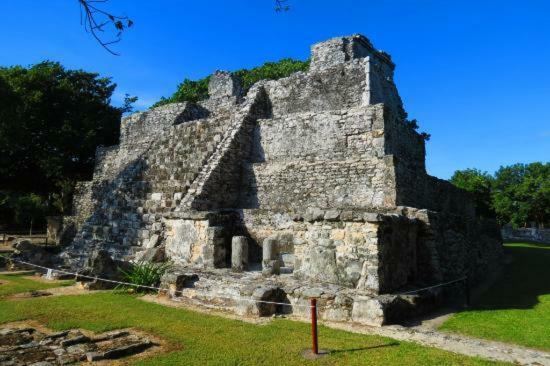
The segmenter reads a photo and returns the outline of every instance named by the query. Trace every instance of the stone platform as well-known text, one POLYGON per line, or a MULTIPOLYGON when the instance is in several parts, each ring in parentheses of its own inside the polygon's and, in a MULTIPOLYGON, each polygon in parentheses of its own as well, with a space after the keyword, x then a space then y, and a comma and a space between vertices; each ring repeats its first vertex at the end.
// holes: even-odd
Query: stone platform
POLYGON ((440 303, 442 290, 436 289, 418 294, 408 295, 385 294, 376 296, 335 284, 300 280, 291 274, 266 276, 260 271, 235 272, 230 269, 216 269, 210 270, 186 267, 175 267, 163 276, 161 287, 169 289, 166 295, 174 301, 184 300, 194 305, 244 316, 270 316, 280 314, 303 319, 310 318, 310 298, 317 298, 319 319, 329 321, 350 321, 362 324, 376 326, 394 322, 429 311, 440 303))

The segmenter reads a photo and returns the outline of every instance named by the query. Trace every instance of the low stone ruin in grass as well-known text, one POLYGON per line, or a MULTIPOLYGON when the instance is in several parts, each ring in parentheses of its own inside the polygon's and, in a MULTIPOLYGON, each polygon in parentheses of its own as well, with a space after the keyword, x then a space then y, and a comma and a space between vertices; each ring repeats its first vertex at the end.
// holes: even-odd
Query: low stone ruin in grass
POLYGON ((7 366, 21 366, 32 365, 49 366, 74 364, 86 361, 91 362, 103 360, 113 360, 138 354, 154 346, 153 342, 145 337, 126 330, 114 331, 92 336, 85 335, 80 330, 70 330, 54 333, 47 333, 32 327, 6 327, 0 329, 0 365, 7 366))

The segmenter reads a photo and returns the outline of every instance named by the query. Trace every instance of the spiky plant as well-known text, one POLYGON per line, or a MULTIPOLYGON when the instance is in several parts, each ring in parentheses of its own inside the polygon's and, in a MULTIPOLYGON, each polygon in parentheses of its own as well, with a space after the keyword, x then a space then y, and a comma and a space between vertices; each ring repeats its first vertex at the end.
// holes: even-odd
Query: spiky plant
POLYGON ((160 283, 161 278, 172 265, 169 263, 156 263, 144 261, 140 261, 132 265, 130 269, 126 270, 118 268, 118 271, 123 275, 123 281, 134 285, 136 286, 124 285, 117 286, 121 289, 133 289, 139 292, 147 292, 152 290, 148 288, 140 286, 157 287, 160 283))

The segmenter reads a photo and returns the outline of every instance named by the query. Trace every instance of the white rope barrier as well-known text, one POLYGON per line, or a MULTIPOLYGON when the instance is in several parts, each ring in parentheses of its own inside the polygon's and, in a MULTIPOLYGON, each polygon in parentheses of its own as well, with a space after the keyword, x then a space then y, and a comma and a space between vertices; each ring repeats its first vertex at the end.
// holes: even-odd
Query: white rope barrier
POLYGON ((464 281, 468 278, 465 275, 464 277, 443 283, 438 284, 419 289, 417 289, 409 291, 396 294, 397 295, 403 295, 412 294, 420 292, 431 289, 445 286, 454 283, 464 281))
MULTIPOLYGON (((83 278, 95 281, 100 281, 119 285, 146 289, 174 294, 183 294, 183 290, 171 291, 169 290, 171 289, 144 285, 139 285, 127 282, 111 280, 94 276, 84 275, 77 272, 71 272, 59 269, 51 268, 24 261, 0 255, 1 257, 14 262, 45 270, 51 275, 55 272, 75 276, 75 280, 78 278, 83 278)), ((312 308, 311 305, 294 304, 261 300, 259 300, 248 298, 236 298, 230 297, 218 296, 213 298, 237 301, 248 301, 250 302, 295 307, 312 308)), ((458 279, 422 288, 395 294, 396 295, 405 295, 417 293, 431 289, 445 286, 454 283, 464 281, 468 278, 465 276, 458 279)))
MULTIPOLYGON (((22 264, 45 270, 50 273, 57 272, 63 274, 72 275, 79 278, 83 278, 110 283, 126 286, 154 290, 160 292, 165 292, 175 294, 183 294, 183 291, 171 291, 167 288, 156 287, 144 285, 139 285, 131 283, 106 279, 95 276, 82 275, 77 272, 71 272, 59 269, 51 268, 20 260, 0 255, 0 256, 11 261, 22 264)), ((237 301, 245 301, 257 303, 287 306, 296 307, 311 308, 311 305, 294 304, 261 300, 246 298, 235 298, 231 297, 217 296, 216 299, 223 299, 237 301)))

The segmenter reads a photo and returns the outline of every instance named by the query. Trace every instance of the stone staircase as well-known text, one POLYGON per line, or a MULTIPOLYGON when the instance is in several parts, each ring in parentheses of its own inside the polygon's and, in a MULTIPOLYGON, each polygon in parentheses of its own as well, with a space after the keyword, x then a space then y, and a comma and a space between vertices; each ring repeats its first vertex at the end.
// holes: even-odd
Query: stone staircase
POLYGON ((84 266, 85 255, 79 253, 88 253, 92 250, 107 249, 115 259, 133 259, 136 254, 159 244, 163 230, 162 217, 174 210, 189 191, 204 165, 215 150, 227 128, 228 115, 219 115, 212 117, 174 126, 157 140, 153 142, 133 166, 124 168, 114 180, 96 182, 94 189, 99 199, 92 216, 87 219, 71 245, 79 250, 66 251, 71 256, 70 261, 80 267, 84 266))

